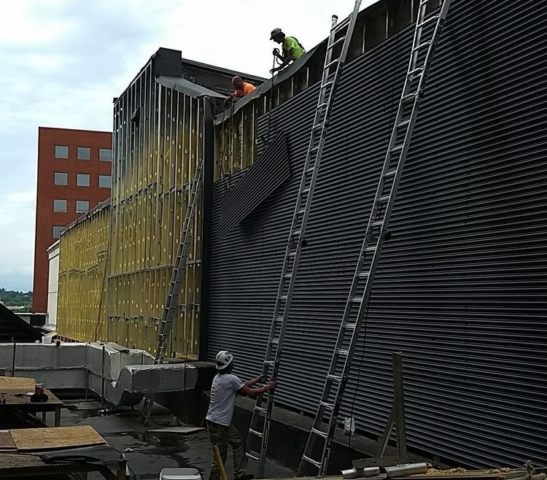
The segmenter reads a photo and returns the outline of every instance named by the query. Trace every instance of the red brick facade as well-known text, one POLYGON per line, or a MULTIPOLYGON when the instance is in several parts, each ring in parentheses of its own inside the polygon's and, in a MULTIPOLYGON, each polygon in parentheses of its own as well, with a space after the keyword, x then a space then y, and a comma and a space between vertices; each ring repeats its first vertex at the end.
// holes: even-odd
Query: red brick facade
POLYGON ((76 130, 39 127, 36 224, 34 264, 33 295, 33 313, 47 313, 48 277, 48 248, 54 241, 54 227, 65 227, 82 215, 76 211, 77 201, 80 210, 85 209, 88 201, 90 210, 110 196, 110 188, 99 187, 99 175, 103 176, 100 181, 107 183, 111 174, 112 161, 100 161, 100 148, 103 158, 107 158, 112 146, 112 134, 108 132, 76 130), (77 186, 78 173, 80 183, 85 184, 89 179, 89 186, 77 186), (56 173, 62 174, 57 176, 57 183, 63 183, 66 178, 67 185, 56 185, 56 173), (68 156, 68 158, 55 158, 60 157, 68 156))

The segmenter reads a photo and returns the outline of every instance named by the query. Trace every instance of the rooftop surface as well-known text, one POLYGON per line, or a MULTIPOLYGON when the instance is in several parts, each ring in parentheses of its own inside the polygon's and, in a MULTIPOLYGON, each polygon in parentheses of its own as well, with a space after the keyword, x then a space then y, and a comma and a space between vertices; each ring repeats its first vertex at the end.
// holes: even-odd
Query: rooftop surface
MULTIPOLYGON (((208 479, 212 457, 212 448, 205 429, 189 434, 153 432, 153 430, 172 425, 173 416, 167 410, 160 408, 154 410, 152 425, 143 426, 139 410, 120 410, 114 414, 103 415, 98 412, 102 409, 101 403, 95 400, 65 400, 66 409, 62 410, 62 426, 78 425, 91 425, 111 446, 124 453, 136 480, 154 480, 159 478, 159 472, 164 468, 185 468, 190 467, 198 469, 205 480, 208 479)), ((270 477, 294 477, 292 471, 273 462, 268 462, 265 473, 270 477)), ((232 463, 230 453, 227 465, 228 478, 232 478, 232 463)), ((88 480, 98 480, 103 478, 99 473, 93 473, 88 475, 88 480)), ((253 473, 254 465, 249 464, 249 473, 253 473)), ((53 415, 47 421, 49 425, 53 425, 53 415)))

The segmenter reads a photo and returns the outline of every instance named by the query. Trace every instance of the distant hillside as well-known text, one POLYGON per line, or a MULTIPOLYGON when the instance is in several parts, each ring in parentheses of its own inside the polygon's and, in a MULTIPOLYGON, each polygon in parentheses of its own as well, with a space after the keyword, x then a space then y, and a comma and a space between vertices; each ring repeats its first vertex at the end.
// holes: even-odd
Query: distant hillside
POLYGON ((32 291, 24 292, 7 290, 3 288, 0 288, 0 301, 5 305, 9 307, 15 306, 26 307, 21 311, 31 311, 32 301, 32 291))

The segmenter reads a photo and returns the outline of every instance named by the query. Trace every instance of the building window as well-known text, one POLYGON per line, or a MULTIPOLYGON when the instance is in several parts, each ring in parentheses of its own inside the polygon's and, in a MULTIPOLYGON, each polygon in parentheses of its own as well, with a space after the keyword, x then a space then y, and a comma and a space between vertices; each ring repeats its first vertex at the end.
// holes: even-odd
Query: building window
POLYGON ((89 201, 85 200, 77 200, 76 203, 76 213, 85 213, 89 211, 89 201))
POLYGON ((54 199, 53 204, 53 208, 54 212, 67 212, 67 200, 61 199, 54 199))
POLYGON ((106 188, 111 188, 112 183, 111 180, 111 176, 109 175, 99 175, 99 187, 106 188))
POLYGON ((100 148, 99 151, 99 157, 100 161, 112 161, 112 149, 108 149, 100 148))
POLYGON ((69 154, 69 150, 68 146, 60 146, 56 145, 55 148, 55 158, 58 159, 68 159, 69 154))
POLYGON ((68 185, 68 173, 60 172, 55 172, 54 183, 56 185, 64 185, 64 186, 68 185))
POLYGON ((55 239, 59 239, 61 235, 61 234, 65 229, 65 227, 63 226, 53 226, 53 238, 55 239))
POLYGON ((77 174, 77 186, 85 187, 89 187, 90 185, 90 175, 88 174, 77 174))
POLYGON ((77 150, 77 156, 78 160, 90 160, 90 148, 88 147, 78 147, 77 150))

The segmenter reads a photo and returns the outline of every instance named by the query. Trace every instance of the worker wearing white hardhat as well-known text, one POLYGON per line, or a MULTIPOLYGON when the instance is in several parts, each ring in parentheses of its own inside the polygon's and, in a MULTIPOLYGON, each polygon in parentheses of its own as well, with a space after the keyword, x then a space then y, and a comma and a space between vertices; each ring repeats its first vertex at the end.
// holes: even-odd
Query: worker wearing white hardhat
MULTIPOLYGON (((261 376, 244 383, 240 378, 232 374, 234 363, 234 356, 229 351, 220 351, 216 356, 216 366, 217 374, 214 378, 212 383, 209 408, 206 417, 207 427, 212 444, 218 446, 222 461, 225 465, 229 446, 233 448, 234 480, 250 480, 254 476, 246 474, 246 463, 245 444, 242 436, 232 424, 232 419, 235 407, 235 400, 237 392, 253 398, 276 387, 276 381, 269 381, 263 387, 252 388, 263 380, 261 376)), ((209 480, 219 480, 220 472, 215 460, 213 460, 209 480)))

